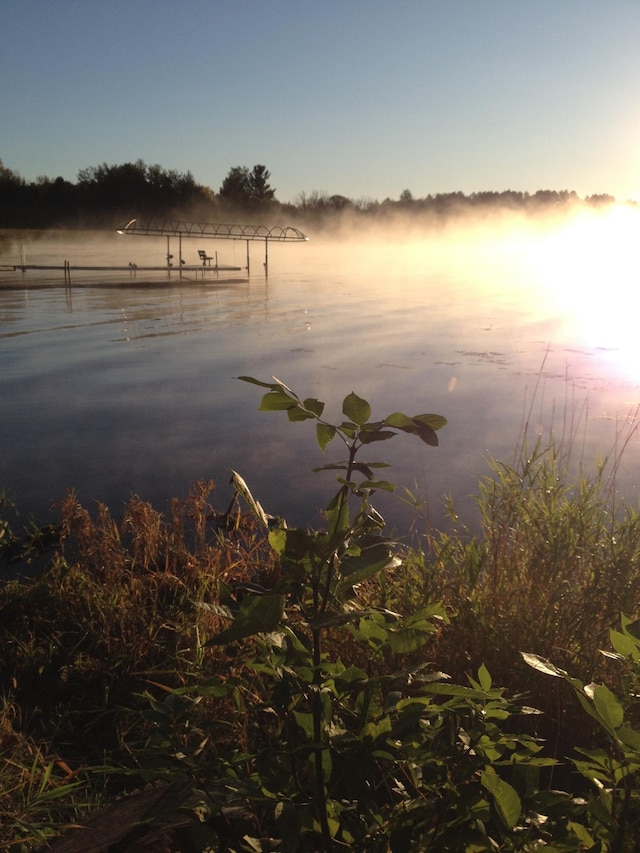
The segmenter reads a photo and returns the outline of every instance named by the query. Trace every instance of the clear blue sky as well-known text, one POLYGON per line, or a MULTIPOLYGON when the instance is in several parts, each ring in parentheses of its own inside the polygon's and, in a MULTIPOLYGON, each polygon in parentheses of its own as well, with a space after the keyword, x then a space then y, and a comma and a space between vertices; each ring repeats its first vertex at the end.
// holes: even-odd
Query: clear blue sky
POLYGON ((0 159, 29 182, 42 175, 75 181, 81 168, 137 160, 193 174, 197 181, 217 191, 231 166, 266 164, 279 201, 294 201, 300 192, 320 191, 360 199, 396 198, 407 188, 417 197, 449 191, 568 189, 583 195, 608 192, 620 199, 640 198, 640 0, 240 0, 4 0, 0 1, 0 159))

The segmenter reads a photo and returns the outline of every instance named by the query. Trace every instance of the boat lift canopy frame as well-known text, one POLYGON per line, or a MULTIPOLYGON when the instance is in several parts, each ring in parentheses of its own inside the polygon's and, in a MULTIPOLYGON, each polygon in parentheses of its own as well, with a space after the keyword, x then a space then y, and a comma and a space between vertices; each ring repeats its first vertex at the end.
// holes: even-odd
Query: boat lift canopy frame
POLYGON ((291 226, 274 226, 270 228, 264 225, 248 225, 217 223, 197 223, 182 221, 174 221, 158 223, 153 221, 146 223, 134 219, 116 229, 119 234, 128 234, 134 236, 158 236, 167 238, 167 267, 171 267, 170 237, 179 237, 178 267, 181 272, 183 264, 182 253, 182 238, 241 240, 245 240, 247 249, 247 274, 250 270, 250 258, 249 245, 251 241, 264 241, 265 249, 264 270, 268 272, 268 242, 296 242, 305 241, 309 239, 303 232, 291 226))

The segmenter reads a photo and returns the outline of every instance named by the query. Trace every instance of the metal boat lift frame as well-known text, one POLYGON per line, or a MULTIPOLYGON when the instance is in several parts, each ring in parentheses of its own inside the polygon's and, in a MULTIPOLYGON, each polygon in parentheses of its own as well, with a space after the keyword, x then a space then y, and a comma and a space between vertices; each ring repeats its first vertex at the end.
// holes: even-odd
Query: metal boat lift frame
POLYGON ((133 219, 116 229, 119 234, 126 234, 134 236, 152 236, 165 237, 167 241, 167 269, 170 275, 172 267, 171 263, 172 257, 170 243, 172 237, 178 237, 178 270, 181 278, 183 265, 182 250, 182 238, 190 238, 220 240, 244 240, 246 244, 246 271, 250 275, 250 242, 263 240, 265 248, 264 269, 268 275, 268 242, 301 242, 309 239, 305 234, 293 227, 250 225, 211 223, 197 223, 182 221, 174 221, 158 223, 153 221, 146 223, 133 219))

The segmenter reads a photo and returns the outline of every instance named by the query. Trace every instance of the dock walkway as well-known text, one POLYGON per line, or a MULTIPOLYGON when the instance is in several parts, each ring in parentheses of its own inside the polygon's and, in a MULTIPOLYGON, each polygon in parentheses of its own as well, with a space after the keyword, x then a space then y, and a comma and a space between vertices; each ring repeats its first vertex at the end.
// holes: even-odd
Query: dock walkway
POLYGON ((242 271, 242 266, 224 265, 190 265, 184 264, 179 268, 165 265, 145 266, 135 264, 121 265, 75 265, 66 261, 62 264, 0 264, 0 288, 3 284, 14 287, 18 284, 52 283, 58 280, 58 276, 54 275, 46 278, 41 277, 36 281, 27 277, 28 272, 60 274, 66 286, 79 285, 86 282, 87 277, 81 273, 105 273, 100 283, 113 283, 112 276, 122 283, 170 283, 174 281, 205 280, 217 281, 219 273, 238 272, 242 271), (158 275, 149 279, 149 273, 164 273, 163 282, 158 282, 158 275), (14 274, 14 276, 5 278, 3 273, 14 274), (78 279, 75 275, 72 283, 72 273, 80 274, 78 279), (124 282, 122 273, 128 274, 124 282), (20 278, 15 277, 16 272, 21 274, 20 278))

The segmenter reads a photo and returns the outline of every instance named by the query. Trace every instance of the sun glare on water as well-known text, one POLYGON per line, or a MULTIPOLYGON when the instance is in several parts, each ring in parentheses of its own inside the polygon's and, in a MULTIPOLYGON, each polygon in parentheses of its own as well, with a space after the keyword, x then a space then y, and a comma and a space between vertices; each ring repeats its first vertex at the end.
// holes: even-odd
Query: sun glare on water
POLYGON ((546 301, 567 317, 568 323, 577 340, 585 347, 597 350, 629 381, 640 381, 640 212, 631 207, 615 207, 609 211, 580 217, 540 236, 530 260, 531 271, 542 287, 546 301))

